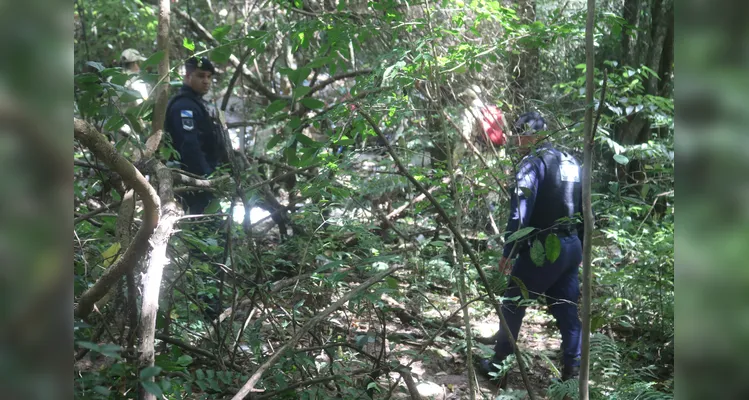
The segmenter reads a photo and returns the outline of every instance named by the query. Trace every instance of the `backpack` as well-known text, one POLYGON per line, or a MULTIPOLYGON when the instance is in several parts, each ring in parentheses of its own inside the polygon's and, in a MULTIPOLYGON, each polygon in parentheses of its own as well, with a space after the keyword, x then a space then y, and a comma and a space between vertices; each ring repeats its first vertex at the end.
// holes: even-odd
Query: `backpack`
POLYGON ((495 105, 489 105, 481 109, 481 117, 482 129, 494 145, 503 145, 505 142, 505 137, 502 129, 503 121, 503 116, 500 110, 495 105))

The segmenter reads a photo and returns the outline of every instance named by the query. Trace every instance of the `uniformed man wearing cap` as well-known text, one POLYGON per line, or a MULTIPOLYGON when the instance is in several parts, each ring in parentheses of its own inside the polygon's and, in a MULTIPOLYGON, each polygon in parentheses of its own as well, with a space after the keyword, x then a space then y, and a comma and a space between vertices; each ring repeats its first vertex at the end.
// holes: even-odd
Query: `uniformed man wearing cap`
MULTIPOLYGON (((548 142, 537 144, 545 137, 537 132, 547 127, 543 118, 538 112, 531 112, 522 115, 514 125, 517 135, 510 136, 509 145, 525 156, 517 168, 516 187, 511 194, 510 213, 506 230, 507 237, 518 230, 528 227, 534 228, 529 235, 515 242, 506 243, 500 263, 500 272, 513 276, 504 298, 520 297, 524 291, 533 299, 545 294, 550 312, 554 317, 561 332, 563 360, 562 380, 576 378, 579 372, 581 349, 581 323, 578 317, 577 303, 580 292, 578 278, 579 266, 582 259, 582 248, 583 226, 579 219, 582 211, 581 170, 579 162, 572 155, 557 149, 548 142), (553 262, 546 258, 534 261, 531 256, 530 246, 537 240, 542 244, 546 244, 546 239, 551 233, 558 237, 561 249, 558 256, 553 262), (525 291, 516 283, 516 279, 523 284, 525 291)), ((526 308, 508 300, 503 306, 503 314, 511 332, 501 329, 496 336, 495 354, 492 359, 481 360, 480 370, 485 373, 498 372, 495 364, 501 365, 503 360, 514 352, 508 339, 510 332, 517 339, 526 308)), ((507 380, 505 374, 499 381, 500 387, 505 387, 507 380)))
MULTIPOLYGON (((224 151, 219 123, 218 119, 209 112, 208 105, 203 96, 208 93, 215 70, 208 58, 204 57, 198 58, 192 57, 186 61, 184 82, 178 93, 171 98, 167 106, 165 125, 165 129, 171 136, 174 149, 179 153, 181 166, 185 170, 196 175, 207 176, 213 172, 224 158, 224 151)), ((205 191, 198 191, 185 194, 183 200, 189 214, 201 214, 213 198, 212 193, 205 191)))

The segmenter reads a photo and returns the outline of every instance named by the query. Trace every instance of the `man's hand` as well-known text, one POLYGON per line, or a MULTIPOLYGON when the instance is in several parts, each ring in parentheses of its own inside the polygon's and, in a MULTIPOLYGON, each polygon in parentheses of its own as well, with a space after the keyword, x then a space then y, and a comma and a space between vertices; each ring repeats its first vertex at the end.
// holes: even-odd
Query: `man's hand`
POLYGON ((500 261, 499 266, 499 272, 505 275, 509 275, 512 269, 512 264, 511 260, 503 256, 500 261))

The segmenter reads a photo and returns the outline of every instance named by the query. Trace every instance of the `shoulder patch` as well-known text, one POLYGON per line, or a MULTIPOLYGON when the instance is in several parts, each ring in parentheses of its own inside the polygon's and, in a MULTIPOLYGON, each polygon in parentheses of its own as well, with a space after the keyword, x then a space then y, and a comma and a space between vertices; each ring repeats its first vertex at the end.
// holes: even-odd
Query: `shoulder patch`
POLYGON ((560 176, 562 181, 569 182, 580 183, 580 170, 578 166, 572 162, 566 161, 566 160, 561 163, 559 168, 560 170, 560 176))
POLYGON ((192 110, 181 110, 180 112, 180 116, 183 118, 193 118, 193 114, 192 110))

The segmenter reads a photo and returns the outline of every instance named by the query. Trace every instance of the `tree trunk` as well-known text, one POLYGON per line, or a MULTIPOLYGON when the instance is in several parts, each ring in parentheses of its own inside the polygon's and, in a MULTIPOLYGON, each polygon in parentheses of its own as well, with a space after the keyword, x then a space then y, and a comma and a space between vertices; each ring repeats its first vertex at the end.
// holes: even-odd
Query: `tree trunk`
MULTIPOLYGON (((155 361, 155 354, 154 347, 156 318, 158 310, 158 303, 163 270, 168 261, 166 250, 173 226, 179 217, 180 209, 174 201, 173 186, 171 171, 164 166, 160 161, 152 160, 152 170, 159 184, 158 191, 162 206, 162 214, 151 241, 152 249, 149 255, 145 274, 142 279, 143 285, 141 311, 139 327, 139 364, 141 369, 153 366, 155 361)), ((159 0, 157 44, 157 49, 165 53, 159 64, 158 69, 161 82, 168 82, 170 59, 169 54, 170 0, 159 0)), ((150 144, 146 147, 155 150, 162 135, 167 101, 167 84, 162 84, 158 89, 152 122, 152 136, 149 140, 150 144)), ((139 390, 139 399, 146 400, 156 400, 156 395, 146 390, 146 386, 141 384, 139 390)), ((144 384, 154 383, 154 377, 145 378, 144 384)))
MULTIPOLYGON (((652 23, 652 42, 647 66, 659 74, 664 46, 668 31, 668 24, 667 17, 669 13, 669 8, 673 7, 672 0, 656 0, 655 7, 655 12, 652 23)), ((648 80, 647 89, 647 94, 658 95, 658 90, 659 78, 664 79, 660 77, 652 77, 648 80)))
POLYGON ((641 0, 625 0, 622 12, 622 16, 626 23, 631 26, 632 31, 626 31, 622 33, 621 52, 621 61, 623 65, 632 65, 637 63, 637 58, 635 52, 635 45, 637 36, 636 29, 639 23, 640 7, 641 0), (632 35, 636 35, 633 39, 632 35))
POLYGON ((584 129, 585 133, 582 190, 584 222, 583 255, 582 323, 582 349, 579 382, 579 394, 581 400, 589 400, 588 384, 589 378, 590 354, 591 306, 591 240, 593 228, 593 217, 591 199, 591 182, 594 127, 593 121, 594 69, 595 62, 593 34, 595 11, 595 0, 587 0, 586 44, 586 109, 584 123, 584 129))

